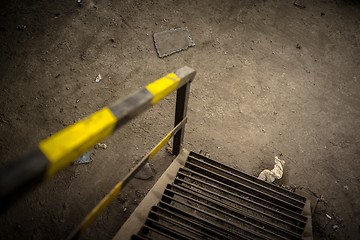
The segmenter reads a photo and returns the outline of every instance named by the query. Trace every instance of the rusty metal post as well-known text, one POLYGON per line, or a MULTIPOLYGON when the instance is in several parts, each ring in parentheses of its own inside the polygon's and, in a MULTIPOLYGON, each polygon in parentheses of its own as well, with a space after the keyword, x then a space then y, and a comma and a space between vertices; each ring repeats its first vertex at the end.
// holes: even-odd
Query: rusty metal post
MULTIPOLYGON (((190 81, 183 86, 177 90, 176 101, 175 117, 175 121, 174 125, 176 126, 186 117, 187 111, 188 102, 190 87, 190 81)), ((183 141, 185 129, 185 125, 183 128, 174 135, 173 144, 173 155, 178 155, 180 152, 182 148, 183 141)))

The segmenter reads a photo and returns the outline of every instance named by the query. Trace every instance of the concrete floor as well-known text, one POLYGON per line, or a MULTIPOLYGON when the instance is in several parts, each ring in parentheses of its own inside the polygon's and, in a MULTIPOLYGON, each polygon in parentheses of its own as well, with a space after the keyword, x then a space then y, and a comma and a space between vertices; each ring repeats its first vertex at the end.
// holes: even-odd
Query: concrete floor
MULTIPOLYGON (((54 2, 30 1, 2 1, 0 11, 0 160, 3 165, 36 147, 40 140, 120 98, 125 96, 167 73, 186 65, 197 70, 197 76, 191 87, 185 147, 190 150, 207 152, 214 158, 255 176, 265 168, 272 168, 275 155, 286 161, 284 177, 277 183, 296 188, 303 188, 322 199, 315 213, 313 223, 315 239, 357 239, 360 234, 360 93, 360 1, 306 1, 306 9, 295 8, 292 1, 131 1, 84 1, 80 8, 74 0, 54 2), (162 59, 157 56, 152 37, 152 33, 184 26, 188 27, 197 46, 162 59), (100 83, 94 82, 98 73, 104 77, 100 83)), ((118 180, 172 128, 175 95, 172 95, 106 140, 107 150, 94 150, 93 163, 86 165, 72 166, 20 199, 0 217, 0 239, 62 239, 72 230, 118 180)), ((171 157, 163 150, 153 162, 157 175, 150 181, 133 180, 130 185, 91 227, 84 239, 110 239, 119 228, 170 162, 171 157)))

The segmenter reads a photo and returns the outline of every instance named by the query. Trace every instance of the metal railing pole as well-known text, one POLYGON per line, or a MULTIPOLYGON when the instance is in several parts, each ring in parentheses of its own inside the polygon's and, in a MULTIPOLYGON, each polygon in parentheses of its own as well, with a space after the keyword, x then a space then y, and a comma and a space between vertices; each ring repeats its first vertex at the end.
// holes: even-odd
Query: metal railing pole
MULTIPOLYGON (((190 81, 177 90, 176 101, 175 117, 175 121, 174 126, 176 126, 186 117, 187 111, 188 103, 190 88, 190 82, 192 81, 190 81)), ((173 150, 172 154, 177 156, 180 152, 182 148, 184 136, 185 129, 184 125, 181 130, 180 130, 174 135, 173 144, 173 150)))
POLYGON ((163 148, 172 136, 173 136, 184 127, 188 118, 184 118, 181 122, 162 139, 146 156, 144 156, 140 162, 120 181, 114 186, 111 190, 92 210, 85 218, 81 224, 68 236, 67 240, 73 239, 77 239, 90 225, 103 210, 106 207, 110 204, 128 183, 136 174, 138 172, 142 169, 142 167, 152 159, 157 152, 161 150, 162 146, 163 148))
MULTIPOLYGON (((188 67, 183 67, 149 84, 132 95, 94 113, 89 116, 41 141, 33 151, 18 160, 12 161, 5 166, 0 168, 0 210, 4 210, 10 204, 17 199, 20 194, 43 181, 48 179, 71 164, 85 152, 92 148, 96 144, 109 136, 119 128, 149 108, 156 104, 170 94, 171 92, 181 88, 185 85, 194 78, 196 72, 192 69, 188 67)), ((185 115, 178 113, 182 116, 177 123, 181 122, 185 115)), ((184 107, 179 109, 184 113, 184 107)))

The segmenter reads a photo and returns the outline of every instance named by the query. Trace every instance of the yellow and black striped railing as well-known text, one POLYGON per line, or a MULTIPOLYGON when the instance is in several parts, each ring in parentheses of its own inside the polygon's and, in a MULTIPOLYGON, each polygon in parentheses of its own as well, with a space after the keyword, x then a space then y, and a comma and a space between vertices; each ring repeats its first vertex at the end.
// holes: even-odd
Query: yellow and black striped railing
POLYGON ((123 179, 116 184, 104 198, 100 201, 84 219, 78 227, 71 233, 67 239, 75 239, 81 235, 89 226, 96 218, 102 211, 105 207, 109 205, 111 201, 115 198, 126 185, 142 168, 162 147, 166 145, 166 144, 170 139, 172 137, 181 129, 183 129, 187 121, 187 118, 185 118, 170 132, 137 164, 123 179))
POLYGON ((179 154, 183 140, 190 83, 195 78, 195 71, 188 67, 184 67, 151 83, 144 88, 127 98, 114 103, 111 107, 106 107, 98 111, 86 118, 62 130, 48 138, 40 142, 36 150, 22 158, 12 162, 0 170, 0 206, 2 210, 6 209, 13 200, 20 194, 29 189, 33 186, 51 177, 58 172, 71 164, 85 152, 110 135, 117 129, 144 111, 164 98, 170 93, 177 90, 175 118, 175 127, 148 155, 144 157, 134 169, 121 181, 104 198, 89 214, 82 223, 71 236, 73 237, 77 236, 86 229, 103 208, 107 206, 126 184, 144 165, 149 160, 160 150, 171 137, 174 137, 173 144, 173 154, 179 154))

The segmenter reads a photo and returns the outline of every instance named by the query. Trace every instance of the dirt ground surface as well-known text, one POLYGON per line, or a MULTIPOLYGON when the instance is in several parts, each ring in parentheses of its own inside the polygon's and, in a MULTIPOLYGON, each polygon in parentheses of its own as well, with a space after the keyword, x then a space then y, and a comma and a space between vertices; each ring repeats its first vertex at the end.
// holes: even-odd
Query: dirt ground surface
MULTIPOLYGON (((360 231, 360 1, 305 1, 306 9, 295 7, 292 0, 264 1, 205 1, 201 0, 181 1, 147 1, 84 0, 81 7, 76 4, 76 0, 58 1, 29 1, 1 1, 0 14, 0 160, 2 166, 35 148, 40 140, 120 98, 124 97, 167 73, 186 65, 195 69, 197 75, 191 87, 184 147, 190 150, 208 152, 212 158, 233 166, 255 177, 265 168, 272 168, 275 155, 286 161, 284 177, 277 183, 294 188, 302 188, 321 198, 314 216, 313 225, 315 239, 359 239, 360 231), (197 46, 162 59, 156 55, 152 34, 175 27, 188 27, 197 46), (98 84, 94 79, 99 73, 104 77, 98 84)), ((173 124, 175 95, 172 95, 127 125, 105 141, 109 148, 92 150, 93 160, 92 164, 72 166, 22 197, 0 216, 0 239, 64 239, 106 193, 171 129, 173 124)), ((83 239, 111 239, 157 179, 170 163, 172 158, 164 149, 152 160, 157 175, 149 181, 133 180, 130 184, 91 226, 83 239)))

